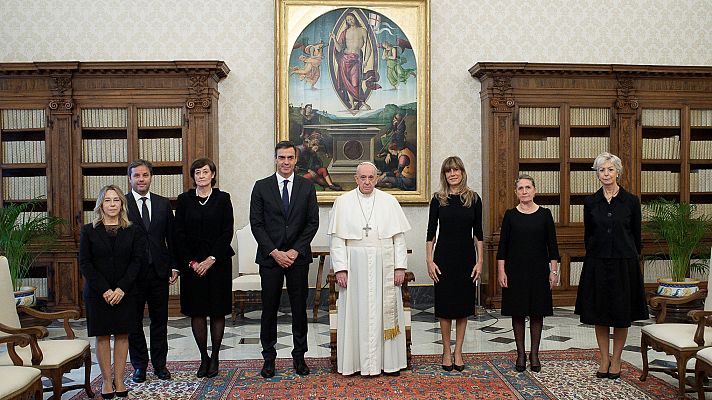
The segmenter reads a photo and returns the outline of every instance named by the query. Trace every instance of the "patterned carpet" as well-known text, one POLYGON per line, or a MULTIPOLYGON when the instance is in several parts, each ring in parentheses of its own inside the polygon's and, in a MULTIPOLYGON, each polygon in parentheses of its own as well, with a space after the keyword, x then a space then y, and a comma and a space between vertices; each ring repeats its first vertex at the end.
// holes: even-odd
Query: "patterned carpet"
MULTIPOLYGON (((160 381, 149 371, 147 382, 135 385, 127 378, 131 398, 138 399, 337 399, 512 399, 650 399, 661 400, 677 398, 675 388, 654 376, 649 376, 646 382, 639 382, 640 370, 628 363, 623 363, 621 379, 614 381, 592 377, 598 366, 595 350, 564 350, 541 352, 542 371, 538 373, 514 371, 514 357, 512 353, 481 353, 464 355, 467 367, 463 372, 445 372, 439 367, 440 357, 436 355, 413 355, 413 368, 396 377, 381 376, 366 378, 358 376, 345 377, 330 372, 330 365, 327 359, 306 359, 313 373, 306 377, 296 375, 291 366, 291 359, 277 359, 277 376, 267 381, 259 376, 262 360, 221 361, 220 375, 213 379, 199 379, 194 375, 199 363, 195 361, 170 361, 168 366, 173 374, 173 381, 160 381)), ((74 396, 72 400, 87 399, 82 392, 74 396)), ((93 382, 95 391, 99 392, 100 378, 93 382)), ((127 367, 126 377, 130 377, 131 367, 127 367)))

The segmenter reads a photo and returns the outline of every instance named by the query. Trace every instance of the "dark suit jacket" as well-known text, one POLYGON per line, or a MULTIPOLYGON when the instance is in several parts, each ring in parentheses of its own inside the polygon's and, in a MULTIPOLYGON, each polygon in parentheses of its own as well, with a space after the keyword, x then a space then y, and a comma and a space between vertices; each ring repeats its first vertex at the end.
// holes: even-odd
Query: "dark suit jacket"
MULTIPOLYGON (((150 225, 147 230, 144 224, 138 207, 142 205, 136 203, 132 192, 127 193, 127 204, 129 220, 139 228, 140 232, 146 236, 146 239, 156 273, 159 278, 167 279, 171 272, 172 268, 178 269, 174 260, 174 254, 173 245, 175 237, 174 222, 174 217, 170 201, 165 197, 152 193, 150 194, 151 206, 151 218, 150 225)), ((146 265, 148 262, 148 254, 145 260, 146 265)))
POLYGON ((136 226, 132 225, 127 228, 119 229, 113 246, 104 224, 99 224, 95 229, 91 223, 83 226, 81 230, 79 256, 79 262, 80 270, 84 278, 84 289, 83 293, 85 297, 102 297, 103 293, 110 289, 121 288, 128 295, 134 295, 136 291, 134 283, 139 272, 145 255, 146 244, 145 239, 136 226))
POLYGON ((301 264, 308 264, 312 262, 311 248, 310 244, 318 229, 319 221, 319 213, 314 186, 311 182, 296 174, 293 184, 288 214, 286 218, 283 212, 281 194, 279 190, 276 173, 256 182, 252 192, 250 206, 250 221, 252 233, 258 244, 256 259, 257 264, 267 266, 279 266, 269 254, 274 248, 284 252, 292 248, 300 254, 294 263, 301 264))

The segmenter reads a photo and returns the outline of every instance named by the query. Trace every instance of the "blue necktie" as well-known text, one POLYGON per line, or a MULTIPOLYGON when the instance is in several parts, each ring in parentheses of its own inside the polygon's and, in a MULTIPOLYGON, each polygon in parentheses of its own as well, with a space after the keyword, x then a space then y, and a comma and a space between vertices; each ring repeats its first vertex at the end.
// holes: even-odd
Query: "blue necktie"
POLYGON ((289 180, 284 179, 286 180, 283 181, 284 185, 283 187, 282 194, 283 210, 285 217, 287 216, 289 207, 289 197, 288 186, 289 180))

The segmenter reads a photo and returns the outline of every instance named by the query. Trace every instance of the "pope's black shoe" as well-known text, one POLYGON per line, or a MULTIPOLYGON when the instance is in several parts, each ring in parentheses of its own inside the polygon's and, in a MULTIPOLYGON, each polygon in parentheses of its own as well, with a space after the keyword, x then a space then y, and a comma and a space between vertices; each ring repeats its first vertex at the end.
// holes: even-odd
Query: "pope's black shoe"
POLYGON ((132 377, 132 381, 135 383, 141 383, 145 382, 146 378, 146 369, 144 368, 138 368, 134 370, 132 377))
POLYGON ((310 371, 309 367, 308 367, 303 358, 293 359, 293 365, 295 370, 297 374, 302 376, 309 375, 310 371))

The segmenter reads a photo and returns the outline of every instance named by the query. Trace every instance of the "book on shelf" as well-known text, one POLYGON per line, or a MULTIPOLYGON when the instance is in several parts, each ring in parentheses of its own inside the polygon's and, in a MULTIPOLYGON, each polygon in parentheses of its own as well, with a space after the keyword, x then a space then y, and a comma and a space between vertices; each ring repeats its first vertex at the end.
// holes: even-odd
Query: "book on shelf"
POLYGON ((28 286, 35 287, 35 297, 46 298, 48 295, 48 278, 38 278, 40 277, 32 278, 27 278, 22 278, 18 280, 20 286, 28 286))
POLYGON ((529 175, 534 179, 536 188, 538 193, 545 194, 556 194, 560 192, 560 171, 520 171, 520 174, 525 174, 529 175))
POLYGON ((667 171, 641 171, 641 191, 645 193, 674 192, 679 192, 679 172, 667 171))
POLYGON ((608 151, 609 145, 609 137, 570 137, 570 158, 589 158, 593 159, 603 152, 608 151))
POLYGON ((182 107, 165 107, 161 108, 139 108, 137 111, 137 120, 139 128, 150 127, 181 127, 183 123, 183 111, 182 107))
POLYGON ((560 206, 555 204, 547 204, 541 206, 547 208, 551 211, 554 223, 559 223, 560 221, 560 206))
POLYGON ((2 141, 2 164, 45 163, 45 141, 2 141))
POLYGON ((699 204, 695 204, 696 208, 696 214, 699 215, 704 215, 710 217, 712 217, 712 204, 706 203, 697 203, 699 204))
POLYGON ((128 125, 128 110, 125 108, 86 108, 81 110, 81 124, 82 128, 126 128, 128 125))
POLYGON ((41 196, 47 198, 47 180, 46 176, 22 176, 18 177, 2 177, 3 191, 3 200, 31 200, 41 196))
POLYGON ((172 175, 153 175, 152 177, 151 190, 156 193, 169 198, 175 198, 183 192, 183 174, 174 174, 172 175))
POLYGON ((123 163, 127 162, 127 146, 128 144, 126 139, 82 139, 82 161, 89 163, 100 163, 119 162, 123 163))
POLYGON ((600 186, 600 184, 596 176, 596 172, 592 170, 590 171, 570 171, 570 193, 592 193, 598 190, 600 186))
POLYGON ((5 130, 40 129, 44 129, 46 126, 46 118, 44 109, 2 109, 0 112, 0 120, 2 123, 2 129, 5 130))
POLYGON ((559 158, 559 137, 547 137, 540 139, 526 139, 520 140, 519 149, 520 147, 520 158, 559 158))
POLYGON ((569 264, 569 284, 572 286, 578 286, 583 266, 583 261, 571 261, 569 264))
POLYGON ((591 126, 602 127, 606 127, 610 126, 611 112, 610 108, 606 107, 572 107, 570 110, 570 123, 572 127, 578 127, 582 126, 586 127, 591 126))
POLYGON ((643 127, 667 127, 671 128, 680 127, 680 109, 642 109, 641 116, 641 122, 643 127))
POLYGON ((584 206, 581 204, 571 204, 569 208, 569 222, 574 223, 582 223, 584 219, 583 215, 584 211, 583 212, 584 206))
POLYGON ((643 138, 642 149, 642 155, 643 159, 680 159, 680 136, 670 136, 672 137, 659 138, 655 139, 651 138, 643 138))
POLYGON ((712 169, 700 169, 698 170, 692 170, 690 173, 690 192, 712 192, 712 169))
POLYGON ((85 175, 83 178, 83 196, 85 200, 93 200, 97 199, 99 192, 104 186, 111 185, 118 186, 126 195, 128 187, 126 175, 112 176, 104 175, 100 176, 90 175, 85 175))
POLYGON ((520 126, 541 127, 547 127, 558 126, 560 122, 560 109, 557 107, 520 107, 519 112, 519 122, 520 126))
POLYGON ((173 162, 182 161, 183 157, 182 138, 157 138, 153 139, 139 139, 139 157, 143 159, 151 160, 155 162, 173 162))
POLYGON ((712 139, 707 141, 690 141, 690 158, 698 160, 707 160, 712 159, 712 139))

